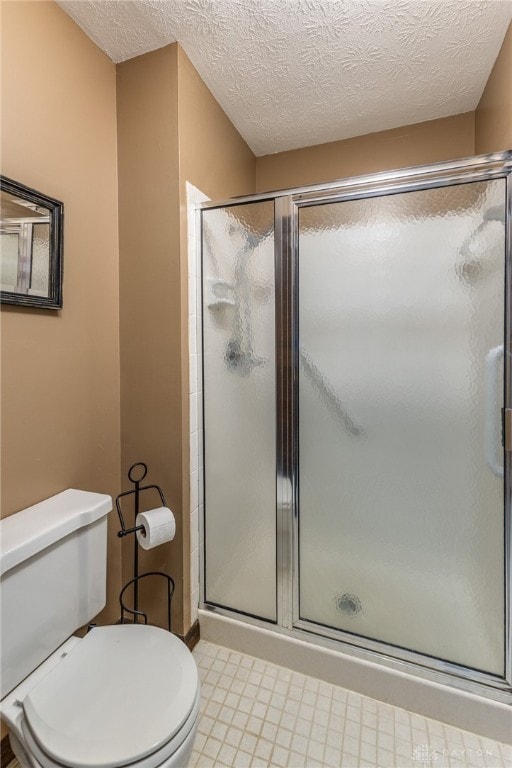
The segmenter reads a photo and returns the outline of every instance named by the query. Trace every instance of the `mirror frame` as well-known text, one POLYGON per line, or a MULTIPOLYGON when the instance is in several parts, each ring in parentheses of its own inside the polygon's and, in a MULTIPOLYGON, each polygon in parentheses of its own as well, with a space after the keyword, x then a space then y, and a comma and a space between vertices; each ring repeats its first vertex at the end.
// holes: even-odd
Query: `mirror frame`
POLYGON ((50 221, 48 296, 35 296, 0 290, 0 303, 40 308, 57 309, 62 308, 63 248, 63 220, 64 208, 63 203, 0 174, 0 190, 9 192, 23 199, 48 209, 50 221))

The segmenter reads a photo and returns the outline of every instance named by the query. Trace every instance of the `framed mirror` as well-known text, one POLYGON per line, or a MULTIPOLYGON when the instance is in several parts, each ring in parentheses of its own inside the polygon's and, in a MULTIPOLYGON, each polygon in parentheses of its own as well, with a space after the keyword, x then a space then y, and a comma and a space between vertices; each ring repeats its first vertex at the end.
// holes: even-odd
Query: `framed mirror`
POLYGON ((4 176, 0 176, 0 299, 2 303, 45 308, 57 309, 62 307, 62 257, 63 235, 63 203, 25 186, 4 176))

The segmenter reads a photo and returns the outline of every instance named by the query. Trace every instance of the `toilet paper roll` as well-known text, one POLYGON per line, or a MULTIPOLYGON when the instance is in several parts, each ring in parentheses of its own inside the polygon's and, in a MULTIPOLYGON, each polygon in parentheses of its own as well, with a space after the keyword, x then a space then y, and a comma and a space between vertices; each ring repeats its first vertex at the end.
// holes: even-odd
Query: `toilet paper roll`
POLYGON ((143 525, 145 530, 137 532, 137 539, 139 544, 143 549, 148 550, 174 539, 176 530, 175 518, 171 510, 166 507, 161 507, 139 513, 136 518, 136 526, 143 525))

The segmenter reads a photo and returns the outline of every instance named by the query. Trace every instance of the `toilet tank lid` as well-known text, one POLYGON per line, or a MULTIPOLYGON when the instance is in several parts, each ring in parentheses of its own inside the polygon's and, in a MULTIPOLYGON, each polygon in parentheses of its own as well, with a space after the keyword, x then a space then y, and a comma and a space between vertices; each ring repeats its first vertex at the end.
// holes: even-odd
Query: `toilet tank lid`
POLYGON ((68 489, 43 501, 0 520, 0 574, 4 574, 20 563, 71 533, 94 522, 107 514, 112 508, 112 498, 108 495, 73 489, 68 489))

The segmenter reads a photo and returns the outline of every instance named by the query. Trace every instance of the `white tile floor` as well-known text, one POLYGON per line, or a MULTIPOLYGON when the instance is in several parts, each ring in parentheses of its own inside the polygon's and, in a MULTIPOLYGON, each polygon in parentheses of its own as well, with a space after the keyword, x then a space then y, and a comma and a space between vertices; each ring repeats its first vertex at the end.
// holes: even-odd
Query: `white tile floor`
POLYGON ((201 640, 194 651, 202 683, 201 715, 190 768, 210 768, 214 766, 233 768, 454 768, 462 766, 482 766, 486 768, 512 768, 512 748, 476 735, 377 701, 284 668, 201 640))
MULTIPOLYGON (((362 768, 459 768, 463 767, 512 768, 512 747, 498 743, 391 706, 284 668, 201 640, 194 650, 202 683, 202 700, 200 721, 189 768, 362 768)), ((21 768, 15 760, 6 768, 21 768)))

